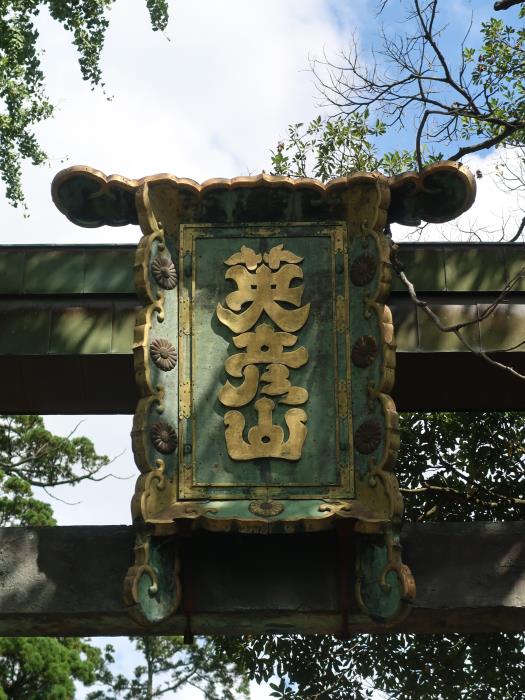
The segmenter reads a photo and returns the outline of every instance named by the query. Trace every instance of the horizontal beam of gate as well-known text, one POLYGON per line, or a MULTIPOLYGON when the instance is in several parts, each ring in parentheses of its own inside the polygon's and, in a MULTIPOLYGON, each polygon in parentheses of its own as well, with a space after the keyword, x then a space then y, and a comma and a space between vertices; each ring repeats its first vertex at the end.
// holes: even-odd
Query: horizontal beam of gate
MULTIPOLYGON (((196 634, 230 634, 275 632, 338 633, 341 629, 341 576, 337 537, 334 532, 270 536, 220 534, 201 532, 187 540, 183 551, 192 553, 184 562, 186 585, 191 585, 191 627, 196 634)), ((146 632, 180 634, 187 624, 182 610, 163 624, 145 629, 130 615, 123 602, 122 583, 132 559, 133 528, 124 526, 82 526, 47 528, 0 528, 0 635, 134 635, 146 632)), ((525 630, 525 522, 501 523, 434 523, 405 525, 403 531, 403 558, 413 571, 417 585, 417 594, 412 613, 396 630, 419 633, 438 633, 525 630)), ((350 606, 349 632, 381 631, 350 606)))
MULTIPOLYGON (((136 301, 132 279, 134 246, 0 246, 0 413, 134 413, 136 402, 131 349, 136 301)), ((493 357, 525 373, 525 303, 525 283, 523 279, 489 319, 479 322, 480 315, 508 281, 525 265, 523 246, 401 244, 399 256, 420 295, 429 302, 445 323, 473 321, 463 334, 474 349, 493 353, 493 357)), ((525 394, 519 381, 468 352, 454 335, 440 332, 420 309, 416 309, 396 278, 389 304, 393 312, 398 346, 395 398, 399 410, 472 410, 525 409, 525 394)))

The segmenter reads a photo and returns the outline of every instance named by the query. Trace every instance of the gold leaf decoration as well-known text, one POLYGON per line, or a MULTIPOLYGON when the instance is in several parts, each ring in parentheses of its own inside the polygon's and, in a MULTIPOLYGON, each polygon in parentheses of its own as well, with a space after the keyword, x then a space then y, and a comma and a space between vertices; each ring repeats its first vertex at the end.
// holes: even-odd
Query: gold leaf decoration
POLYGON ((265 263, 267 263, 272 270, 278 270, 282 262, 291 263, 297 263, 302 262, 303 258, 294 254, 294 253, 288 250, 284 250, 284 244, 280 244, 273 247, 268 253, 264 253, 263 259, 265 263))
POLYGON ((252 249, 242 245, 240 252, 236 252, 225 261, 225 264, 229 266, 243 264, 249 270, 255 270, 262 260, 262 255, 256 252, 252 249))

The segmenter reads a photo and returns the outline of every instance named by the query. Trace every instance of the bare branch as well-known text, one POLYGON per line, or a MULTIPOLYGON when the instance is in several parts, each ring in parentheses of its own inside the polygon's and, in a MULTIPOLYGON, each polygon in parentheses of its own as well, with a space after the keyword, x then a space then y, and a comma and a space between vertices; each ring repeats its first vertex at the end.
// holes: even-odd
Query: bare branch
POLYGON ((442 332, 454 334, 467 350, 482 358, 490 364, 503 370, 515 377, 525 381, 525 376, 518 372, 513 368, 497 361, 492 358, 485 352, 477 349, 471 346, 461 333, 461 329, 487 318, 517 282, 525 276, 525 267, 507 284, 498 297, 477 319, 447 326, 441 320, 430 307, 428 303, 418 298, 414 286, 407 278, 399 263, 393 255, 393 267, 408 291, 411 299, 416 306, 422 309, 433 322, 442 332))
POLYGON ((523 0, 497 0, 494 4, 494 10, 499 11, 508 9, 513 6, 523 3, 523 0))
MULTIPOLYGON (((459 143, 454 154, 445 156, 451 160, 459 160, 465 155, 489 149, 508 140, 525 129, 525 116, 511 99, 507 110, 503 111, 498 107, 498 96, 502 89, 502 82, 498 71, 485 70, 483 81, 476 76, 477 64, 466 56, 466 43, 472 24, 472 19, 459 47, 460 52, 458 58, 446 56, 440 45, 440 38, 446 27, 436 27, 439 0, 410 0, 411 12, 407 15, 409 29, 406 33, 392 37, 382 27, 380 49, 371 48, 372 60, 366 60, 355 39, 336 63, 325 56, 323 61, 313 61, 312 70, 326 105, 335 109, 338 116, 354 114, 363 110, 374 110, 388 127, 396 126, 403 129, 407 117, 412 113, 417 121, 416 151, 418 165, 422 163, 423 138, 433 144, 459 143), (470 142, 461 147, 462 140, 470 142)), ((514 92, 518 91, 519 61, 512 68, 514 92)), ((519 41, 513 42, 507 41, 507 48, 521 52, 519 41)), ((388 0, 381 0, 379 12, 384 10, 388 0)), ((497 37, 501 44, 505 44, 505 37, 497 37)))
POLYGON ((430 19, 427 23, 422 14, 418 0, 414 0, 414 4, 416 11, 424 37, 435 53, 443 70, 444 77, 443 81, 445 82, 461 95, 470 106, 474 114, 478 114, 479 111, 470 94, 462 88, 460 84, 454 80, 446 60, 437 42, 433 33, 433 26, 437 10, 437 0, 433 0, 430 4, 430 19))
POLYGON ((43 487, 43 491, 51 498, 64 504, 70 506, 79 505, 82 501, 70 502, 60 498, 54 494, 49 491, 46 487, 43 487))
POLYGON ((517 241, 521 235, 525 227, 525 215, 522 219, 517 231, 513 238, 510 239, 509 243, 511 243, 517 241))

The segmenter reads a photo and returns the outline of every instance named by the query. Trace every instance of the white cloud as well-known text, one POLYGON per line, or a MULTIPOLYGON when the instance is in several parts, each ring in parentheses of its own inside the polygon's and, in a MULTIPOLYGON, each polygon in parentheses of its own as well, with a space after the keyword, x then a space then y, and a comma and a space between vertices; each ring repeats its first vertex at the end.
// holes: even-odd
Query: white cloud
POLYGON ((3 223, 0 242, 135 242, 140 235, 136 228, 83 230, 71 224, 53 208, 49 195, 49 186, 54 173, 70 164, 87 164, 106 172, 138 177, 159 172, 169 172, 201 181, 213 177, 230 177, 270 168, 270 150, 284 133, 288 123, 309 118, 318 113, 314 103, 315 91, 308 68, 308 56, 324 50, 334 51, 343 43, 348 24, 357 25, 356 15, 348 11, 337 18, 329 1, 271 0, 259 3, 242 0, 196 0, 173 3, 169 33, 171 40, 151 31, 144 0, 119 0, 113 10, 102 62, 107 92, 114 97, 108 102, 100 90, 92 91, 80 78, 76 55, 67 33, 47 17, 40 18, 40 32, 45 50, 44 65, 50 99, 58 105, 57 115, 38 127, 38 136, 52 159, 49 168, 24 167, 24 185, 32 218, 26 219, 2 201, 0 211, 3 223))
MULTIPOLYGON (((478 170, 482 177, 476 179, 476 199, 469 210, 452 222, 441 225, 428 225, 422 232, 417 234, 416 240, 424 241, 479 242, 497 242, 503 237, 508 241, 516 231, 523 216, 525 201, 523 191, 511 191, 504 186, 502 181, 495 168, 505 154, 501 151, 497 150, 486 155, 474 154, 465 159, 464 163, 474 175, 478 170)), ((392 229, 396 240, 411 240, 411 229, 397 225, 392 229)), ((517 153, 508 150, 506 154, 510 164, 517 170, 517 153)))

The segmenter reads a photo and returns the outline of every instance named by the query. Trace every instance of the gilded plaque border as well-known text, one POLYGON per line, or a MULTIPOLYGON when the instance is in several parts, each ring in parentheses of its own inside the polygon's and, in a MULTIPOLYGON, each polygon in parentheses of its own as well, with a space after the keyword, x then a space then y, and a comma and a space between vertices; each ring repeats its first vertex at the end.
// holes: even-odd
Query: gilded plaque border
POLYGON ((139 400, 132 430, 133 451, 140 473, 132 503, 132 513, 136 529, 135 561, 125 580, 125 598, 131 613, 150 623, 165 619, 176 611, 181 601, 179 534, 201 526, 212 531, 235 530, 248 533, 312 531, 330 528, 346 520, 356 535, 355 598, 362 611, 387 625, 404 617, 415 594, 413 577, 401 560, 399 540, 402 500, 393 469, 399 442, 397 415, 389 393, 393 385, 395 354, 391 313, 384 303, 390 287, 390 245, 383 233, 387 221, 409 224, 419 220, 439 222, 450 220, 469 208, 475 197, 475 179, 461 163, 443 162, 430 165, 421 172, 387 178, 377 173, 357 173, 325 183, 305 178, 295 179, 265 175, 211 180, 201 184, 164 173, 135 180, 116 175, 108 176, 87 166, 75 166, 58 173, 52 184, 52 200, 72 222, 85 226, 140 224, 143 235, 137 249, 134 269, 136 288, 144 306, 137 313, 133 350, 139 400), (178 371, 172 371, 177 358, 170 340, 180 333, 179 357, 191 357, 191 304, 183 300, 179 307, 175 259, 184 270, 185 260, 179 257, 179 234, 183 223, 243 226, 269 219, 287 226, 294 221, 318 226, 320 220, 345 227, 348 243, 338 241, 344 261, 345 279, 352 278, 352 294, 336 294, 334 316, 341 333, 349 326, 347 298, 352 306, 350 327, 358 317, 362 336, 344 344, 345 366, 352 369, 352 392, 348 401, 348 377, 337 375, 337 411, 348 420, 354 410, 357 422, 348 431, 353 440, 355 499, 334 498, 273 500, 266 486, 248 501, 179 500, 178 487, 192 471, 178 465, 183 445, 177 444, 177 425, 191 416, 191 382, 179 380, 178 371))
MULTIPOLYGON (((338 188, 333 207, 346 213, 345 219, 328 220, 328 224, 346 227, 350 247, 346 252, 339 239, 338 251, 349 266, 355 256, 371 245, 376 247, 377 269, 373 279, 366 280, 359 294, 359 313, 375 334, 381 351, 374 365, 376 377, 363 392, 366 402, 365 413, 373 411, 383 427, 381 444, 375 455, 368 456, 366 474, 355 474, 356 498, 289 498, 290 493, 283 495, 283 500, 272 500, 266 486, 251 494, 251 501, 210 499, 179 500, 179 484, 191 478, 191 470, 178 467, 177 453, 157 458, 150 439, 152 422, 170 413, 180 391, 182 413, 188 414, 191 386, 187 381, 167 386, 168 378, 150 363, 148 344, 159 328, 178 322, 179 304, 165 303, 165 297, 177 299, 178 290, 162 291, 151 279, 151 256, 163 245, 179 263, 180 204, 176 204, 180 191, 174 190, 168 199, 164 186, 145 183, 137 193, 137 210, 144 236, 138 248, 135 268, 138 291, 147 303, 137 318, 135 352, 138 385, 142 396, 135 415, 133 434, 134 451, 138 467, 145 473, 138 480, 132 504, 133 517, 153 526, 158 533, 178 532, 180 527, 202 527, 216 531, 235 529, 242 532, 292 532, 298 529, 312 531, 325 529, 342 519, 350 519, 359 532, 383 532, 390 523, 400 522, 402 503, 396 478, 391 472, 398 446, 397 416, 392 400, 386 394, 392 387, 395 353, 390 312, 382 303, 388 293, 390 276, 389 245, 382 232, 386 221, 390 194, 386 179, 376 174, 358 174, 345 179, 346 186, 338 188)), ((180 305, 181 322, 189 330, 191 309, 189 301, 180 305)), ((336 319, 345 319, 344 303, 336 299, 336 319)), ((186 343, 184 353, 188 356, 190 337, 181 327, 180 332, 186 343)), ((300 220, 302 226, 313 222, 300 220)), ((191 255, 182 265, 191 263, 191 255)), ((359 376, 359 370, 353 367, 353 373, 359 376)), ((340 404, 344 409, 345 400, 341 397, 340 404)), ((324 222, 314 221, 317 227, 324 222)), ((185 450, 180 443, 177 450, 185 450)))
POLYGON ((295 179, 265 175, 209 180, 202 184, 163 173, 135 180, 116 175, 108 176, 87 166, 75 166, 56 174, 51 191, 55 204, 72 222, 88 227, 140 224, 143 235, 137 249, 134 268, 136 288, 143 303, 136 320, 133 350, 139 400, 132 429, 133 452, 140 472, 132 502, 132 513, 136 529, 135 560, 125 579, 125 601, 140 621, 156 622, 172 616, 186 596, 181 595, 179 535, 199 526, 214 531, 235 530, 248 533, 312 531, 330 528, 346 520, 356 536, 355 595, 361 611, 386 624, 401 620, 415 595, 413 576, 400 559, 399 533, 403 504, 393 469, 399 442, 397 415, 389 394, 393 385, 395 354, 391 313, 385 304, 390 282, 390 245, 383 233, 387 221, 412 224, 420 219, 437 222, 449 221, 470 207, 475 197, 475 179, 461 163, 445 162, 430 165, 421 172, 387 178, 377 173, 357 173, 325 183, 305 178, 295 179), (198 499, 181 502, 178 489, 192 474, 184 465, 185 444, 177 444, 178 423, 191 419, 191 381, 180 377, 176 362, 191 356, 191 306, 188 300, 178 301, 176 260, 181 274, 190 257, 180 256, 179 239, 182 224, 244 225, 269 220, 284 225, 319 226, 320 220, 345 229, 336 242, 337 254, 343 255, 345 287, 332 301, 336 333, 345 333, 345 375, 337 374, 336 399, 340 432, 348 427, 355 481, 355 498, 313 498, 307 493, 306 501, 288 494, 279 501, 264 487, 252 492, 250 501, 198 499), (357 318, 361 337, 348 339, 348 325, 353 329, 357 318), (180 336, 178 359, 171 340, 180 336), (352 295, 348 294, 348 276, 352 282, 352 295), (351 392, 347 390, 351 371, 351 392))

